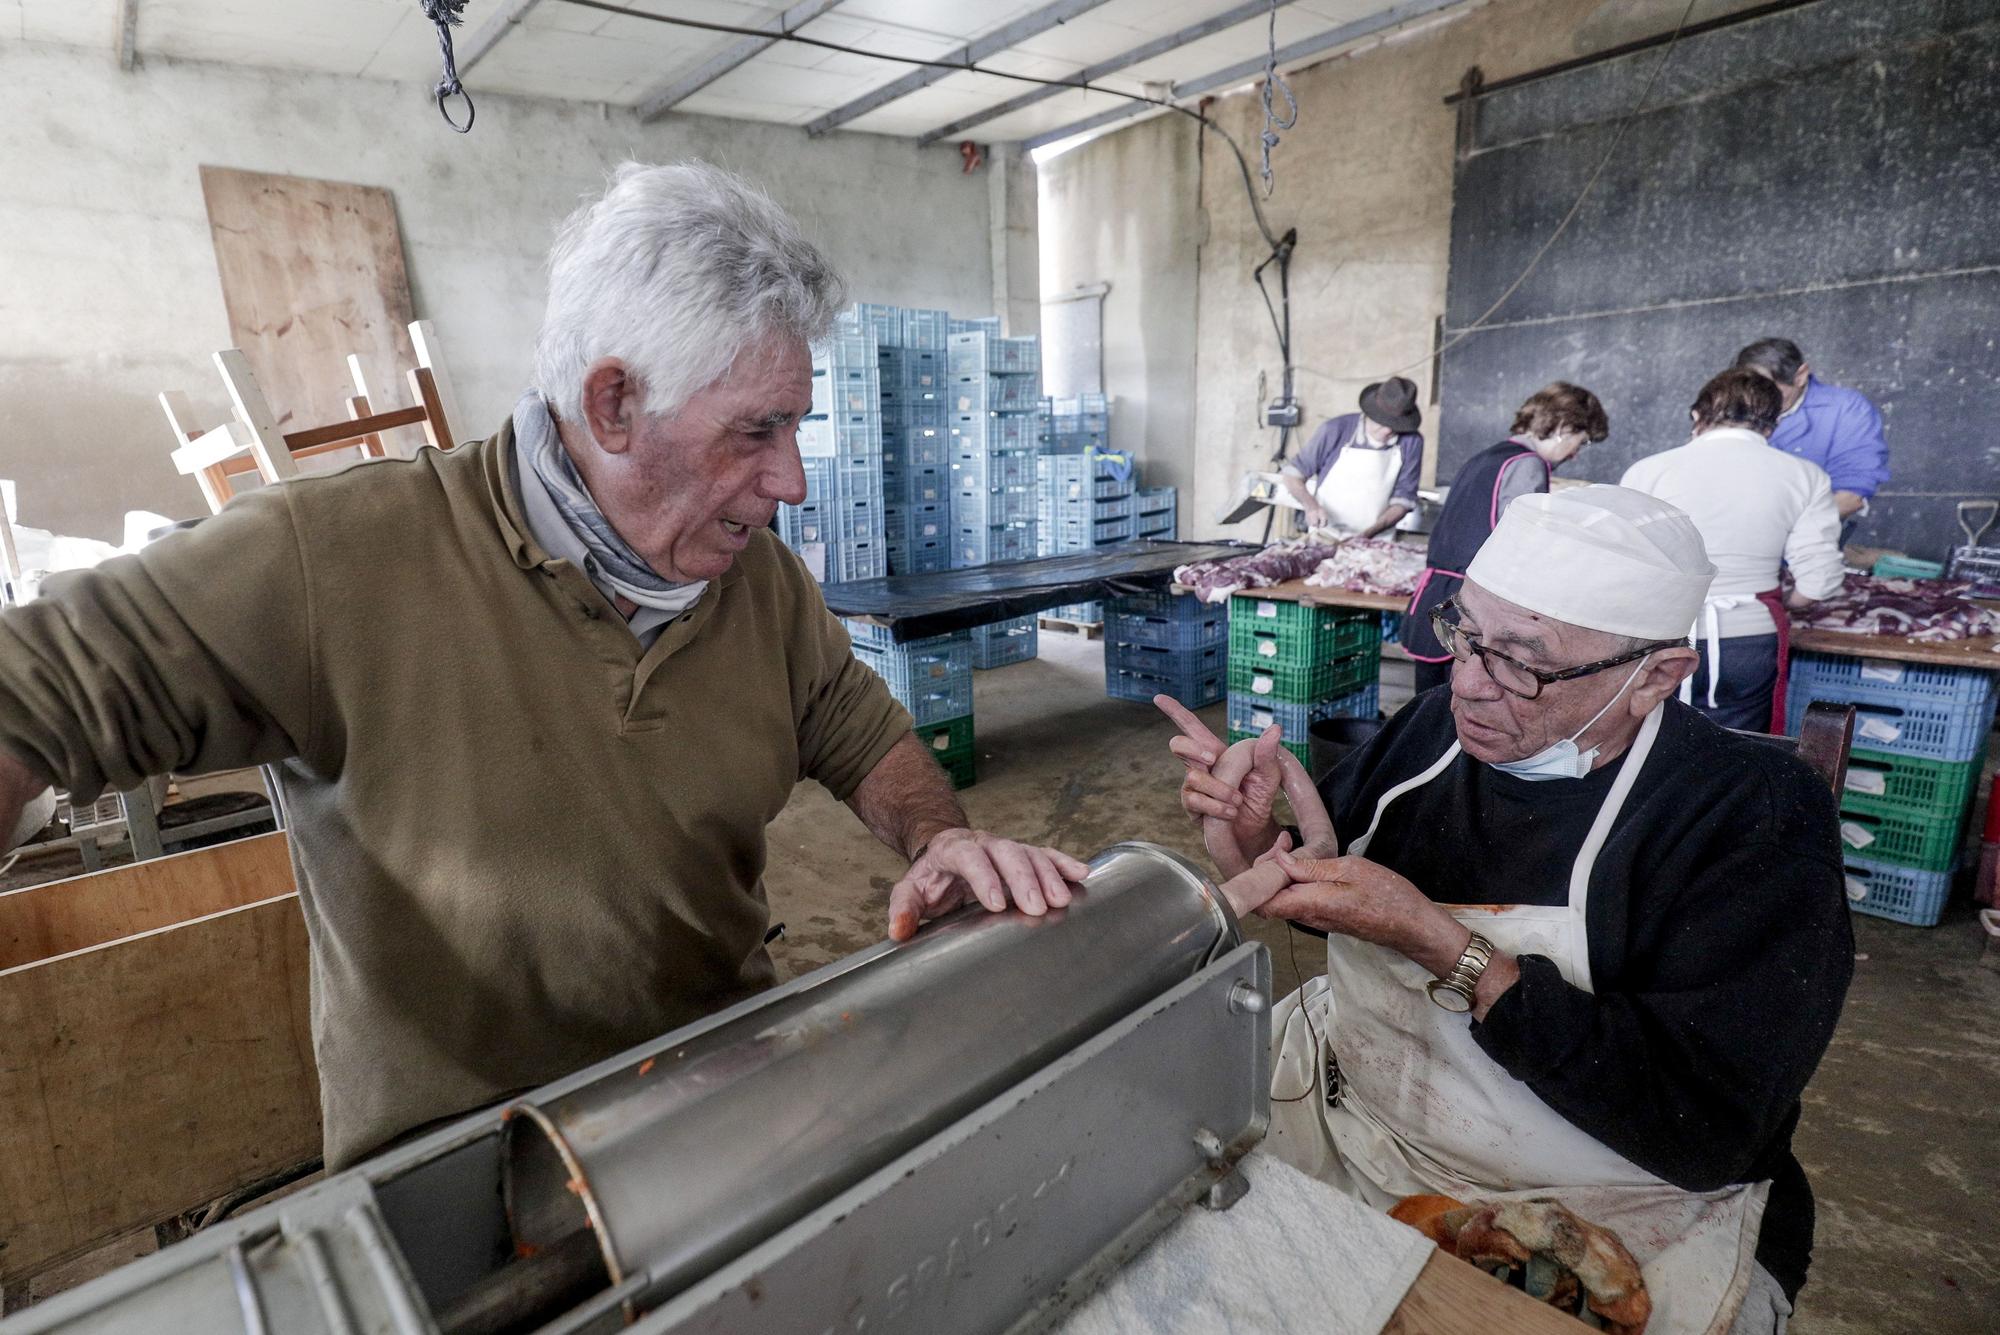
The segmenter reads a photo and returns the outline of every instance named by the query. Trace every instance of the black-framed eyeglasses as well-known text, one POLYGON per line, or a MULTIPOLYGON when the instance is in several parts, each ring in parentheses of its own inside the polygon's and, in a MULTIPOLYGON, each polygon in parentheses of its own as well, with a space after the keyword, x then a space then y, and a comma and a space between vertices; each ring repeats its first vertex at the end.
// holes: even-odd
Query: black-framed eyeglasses
POLYGON ((1662 649, 1685 646, 1686 640, 1658 641, 1643 645, 1620 655, 1569 668, 1554 671, 1536 668, 1481 643, 1478 637, 1460 626, 1461 610, 1451 598, 1431 611, 1432 626, 1437 639, 1455 661, 1466 662, 1477 656, 1491 679, 1507 692, 1528 700, 1536 699, 1546 685, 1586 677, 1641 658, 1662 649))

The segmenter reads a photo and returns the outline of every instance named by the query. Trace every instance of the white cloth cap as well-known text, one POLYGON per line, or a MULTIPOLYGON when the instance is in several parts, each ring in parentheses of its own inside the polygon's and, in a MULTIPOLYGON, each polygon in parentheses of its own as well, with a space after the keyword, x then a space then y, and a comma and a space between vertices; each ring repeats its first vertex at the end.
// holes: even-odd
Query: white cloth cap
POLYGON ((1625 636, 1662 640, 1686 637, 1698 618, 1715 571, 1693 519, 1673 505, 1635 490, 1607 484, 1522 496, 1510 504, 1466 571, 1466 578, 1496 596, 1557 621, 1625 636))

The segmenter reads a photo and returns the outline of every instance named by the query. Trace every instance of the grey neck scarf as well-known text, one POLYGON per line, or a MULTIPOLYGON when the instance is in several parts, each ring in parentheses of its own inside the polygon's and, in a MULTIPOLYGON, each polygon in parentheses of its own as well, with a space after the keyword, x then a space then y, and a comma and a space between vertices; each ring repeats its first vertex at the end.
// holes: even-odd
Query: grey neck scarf
POLYGON ((526 462, 571 533, 582 545, 595 567, 590 573, 594 582, 640 606, 678 613, 695 603, 706 587, 706 581, 683 584, 664 579, 619 535, 595 503, 559 437, 553 417, 538 390, 529 389, 516 404, 513 421, 518 457, 526 462))

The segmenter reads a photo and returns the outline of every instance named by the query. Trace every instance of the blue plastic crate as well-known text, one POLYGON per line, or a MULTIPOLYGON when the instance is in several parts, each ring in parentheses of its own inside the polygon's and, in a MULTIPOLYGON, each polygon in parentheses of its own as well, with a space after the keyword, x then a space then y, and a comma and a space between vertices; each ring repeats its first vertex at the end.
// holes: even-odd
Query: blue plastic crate
POLYGON ((879 458, 883 449, 883 427, 879 411, 858 413, 814 414, 801 419, 798 426, 797 443, 800 455, 807 460, 818 458, 879 458))
MULTIPOLYGON (((1993 692, 1993 673, 1976 669, 1961 669, 1801 652, 1791 656, 1789 691, 1826 692, 1858 689, 1874 693, 1893 693, 1909 699, 1934 701, 1941 704, 1979 706, 1986 702, 1993 692)), ((1822 693, 1815 698, 1837 698, 1822 693)))
POLYGON ((1063 520, 1057 522, 1053 536, 1057 548, 1062 551, 1085 550, 1092 547, 1130 540, 1136 536, 1136 520, 1131 517, 1117 519, 1096 521, 1086 526, 1077 521, 1063 520))
POLYGON ((907 504, 926 505, 949 505, 950 483, 948 469, 938 466, 889 469, 885 467, 883 484, 885 499, 907 504))
POLYGON ((967 333, 981 333, 998 338, 1001 333, 1001 322, 999 316, 978 317, 951 317, 948 322, 948 335, 967 333))
POLYGON ((883 412, 896 414, 900 422, 906 414, 925 409, 945 411, 946 401, 943 392, 935 387, 919 387, 883 382, 875 392, 875 403, 883 412))
POLYGON ((853 619, 840 618, 841 623, 855 646, 886 649, 894 648, 896 644, 890 627, 853 619))
POLYGON ((1976 702, 1951 703, 1909 694, 1897 686, 1819 685, 1799 689, 1796 675, 1787 696, 1787 734, 1798 735, 1808 703, 1818 699, 1853 705, 1857 709, 1853 745, 1857 748, 1953 762, 1973 759, 1980 751, 1993 724, 1995 700, 1990 693, 1976 702))
POLYGON ((821 582, 826 584, 884 577, 887 573, 887 547, 885 539, 864 540, 825 543, 821 582))
POLYGON ((953 493, 950 503, 951 522, 955 529, 977 529, 1031 522, 1036 519, 1033 493, 1025 488, 1000 488, 982 491, 961 490, 953 493))
POLYGON ((815 364, 812 385, 814 415, 855 412, 873 413, 881 407, 880 385, 877 371, 872 363, 866 365, 815 364))
POLYGON ((798 506, 780 505, 778 515, 780 538, 786 545, 796 549, 807 543, 827 543, 860 540, 880 541, 886 534, 885 508, 875 499, 861 498, 798 506))
POLYGON ((945 427, 909 426, 904 428, 885 429, 884 458, 885 467, 893 463, 905 467, 948 467, 951 451, 951 440, 945 427))
POLYGON ((917 349, 941 352, 945 349, 949 335, 951 321, 947 311, 934 309, 906 309, 901 310, 900 339, 903 349, 917 349))
POLYGON ((1038 654, 1038 625, 1036 616, 1031 615, 975 627, 972 631, 974 668, 984 670, 1033 659, 1038 654))
POLYGON ((890 542, 888 554, 890 575, 935 573, 947 569, 947 542, 943 539, 915 540, 901 544, 890 542))
POLYGON ((950 465, 952 477, 951 487, 954 492, 995 489, 1017 489, 1026 492, 1032 500, 1035 496, 1034 454, 1030 450, 1011 449, 971 451, 961 449, 954 452, 950 465))
POLYGON ((1025 375, 1039 372, 1041 368, 1039 342, 1035 337, 1008 338, 982 330, 977 332, 953 333, 948 335, 948 370, 952 376, 976 375, 992 373, 1025 375))
POLYGON ((1949 897, 1953 875, 1952 871, 1921 871, 1848 856, 1844 867, 1846 890, 1851 910, 1916 926, 1935 926, 1949 897))
POLYGON ((843 313, 842 323, 859 330, 871 338, 880 346, 899 346, 901 341, 901 308, 889 304, 856 302, 843 313))
POLYGON ((929 435, 943 438, 946 443, 939 448, 941 453, 949 448, 951 416, 941 397, 935 400, 907 400, 894 403, 885 403, 883 410, 883 426, 885 438, 922 429, 929 435))
POLYGON ((965 716, 972 712, 972 642, 968 632, 958 633, 886 647, 855 645, 854 656, 881 676, 895 698, 908 710, 919 727, 965 716))
POLYGON ((947 563, 949 568, 957 569, 1008 561, 1024 560, 1036 556, 1035 525, 1030 524, 974 529, 955 529, 948 551, 947 563))
POLYGON ((1137 492, 1137 513, 1141 515, 1173 514, 1177 513, 1177 488, 1170 486, 1138 488, 1137 492))
POLYGON ((1165 540, 1173 540, 1177 535, 1177 517, 1171 513, 1164 514, 1142 514, 1137 517, 1135 537, 1165 540))
POLYGON ((1284 742, 1302 745, 1306 743, 1310 723, 1333 717, 1373 717, 1379 709, 1379 687, 1371 686, 1339 697, 1310 703, 1290 703, 1237 692, 1229 692, 1228 727, 1233 732, 1257 734, 1275 723, 1280 724, 1284 742))
POLYGON ((1040 442, 1032 417, 1020 414, 974 415, 952 413, 948 429, 951 441, 950 449, 954 456, 972 455, 996 451, 1021 452, 1033 456, 1039 452, 1040 442))
POLYGON ((945 542, 951 531, 949 506, 937 504, 923 505, 904 505, 888 506, 885 532, 891 543, 904 544, 919 542, 945 542))
POLYGON ((1107 667, 1129 668, 1145 675, 1158 676, 1203 677, 1214 671, 1227 672, 1227 642, 1178 648, 1122 641, 1115 636, 1113 623, 1107 620, 1104 642, 1107 667))
POLYGON ((1226 669, 1162 675, 1115 663, 1106 655, 1106 693, 1110 698, 1150 703, 1155 695, 1166 694, 1190 709, 1216 704, 1226 696, 1226 669))
POLYGON ((1106 641, 1149 646, 1178 652, 1221 645, 1226 663, 1228 618, 1226 606, 1203 603, 1193 595, 1169 595, 1165 601, 1149 595, 1138 598, 1122 598, 1106 604, 1106 641))
POLYGON ((954 377, 943 396, 948 407, 955 415, 974 416, 993 414, 1025 416, 1037 413, 1040 401, 1038 380, 1031 376, 978 375, 954 377))
MULTIPOLYGON (((1070 453, 1044 453, 1038 467, 1054 480, 1066 484, 1081 484, 1087 481, 1110 480, 1129 484, 1133 482, 1134 461, 1130 454, 1099 450, 1070 453)), ((1122 495, 1132 490, 1129 485, 1124 489, 1109 494, 1122 495)))
POLYGON ((824 505, 841 501, 867 499, 880 503, 884 498, 881 463, 877 458, 808 458, 803 460, 809 504, 824 505))
POLYGON ((1062 605, 1048 610, 1044 615, 1054 619, 1086 625, 1103 621, 1105 604, 1100 601, 1062 605))

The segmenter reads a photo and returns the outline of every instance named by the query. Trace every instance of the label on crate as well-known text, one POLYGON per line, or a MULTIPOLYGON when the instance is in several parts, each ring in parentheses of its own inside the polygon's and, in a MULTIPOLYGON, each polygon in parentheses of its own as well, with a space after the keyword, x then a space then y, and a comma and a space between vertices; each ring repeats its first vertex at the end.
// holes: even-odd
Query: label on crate
POLYGON ((1889 719, 1866 713, 1858 722, 1856 731, 1857 737, 1879 742, 1892 743, 1898 740, 1902 734, 1901 725, 1889 719))
POLYGON ((1848 790, 1868 795, 1882 795, 1886 793, 1887 785, 1887 774, 1883 771, 1865 768, 1850 768, 1845 776, 1844 785, 1848 790))
POLYGON ((1840 830, 1843 841, 1853 849, 1863 850, 1875 842, 1875 835, 1863 826, 1853 821, 1843 821, 1840 825, 1840 830))
POLYGON ((1276 638, 1260 636, 1256 641, 1255 649, 1258 656, 1266 658, 1276 658, 1280 650, 1276 638))
POLYGON ((1863 660, 1859 672, 1861 680, 1896 684, 1903 681, 1905 673, 1904 664, 1874 660, 1863 660))
POLYGON ((1251 678, 1251 689, 1254 694, 1263 695, 1272 694, 1276 688, 1275 676, 1264 674, 1253 674, 1251 678))
POLYGON ((1274 601, 1260 600, 1255 603, 1255 615, 1261 618, 1276 618, 1279 614, 1279 605, 1274 601))
POLYGON ((807 567, 816 582, 825 583, 827 548, 825 542, 803 542, 798 550, 798 554, 807 567))
POLYGON ((1866 899, 1869 891, 1864 880, 1850 872, 1844 876, 1846 895, 1851 902, 1858 903, 1866 899))
POLYGON ((950 750, 950 735, 948 730, 936 733, 931 739, 931 744, 934 750, 944 752, 950 750))

